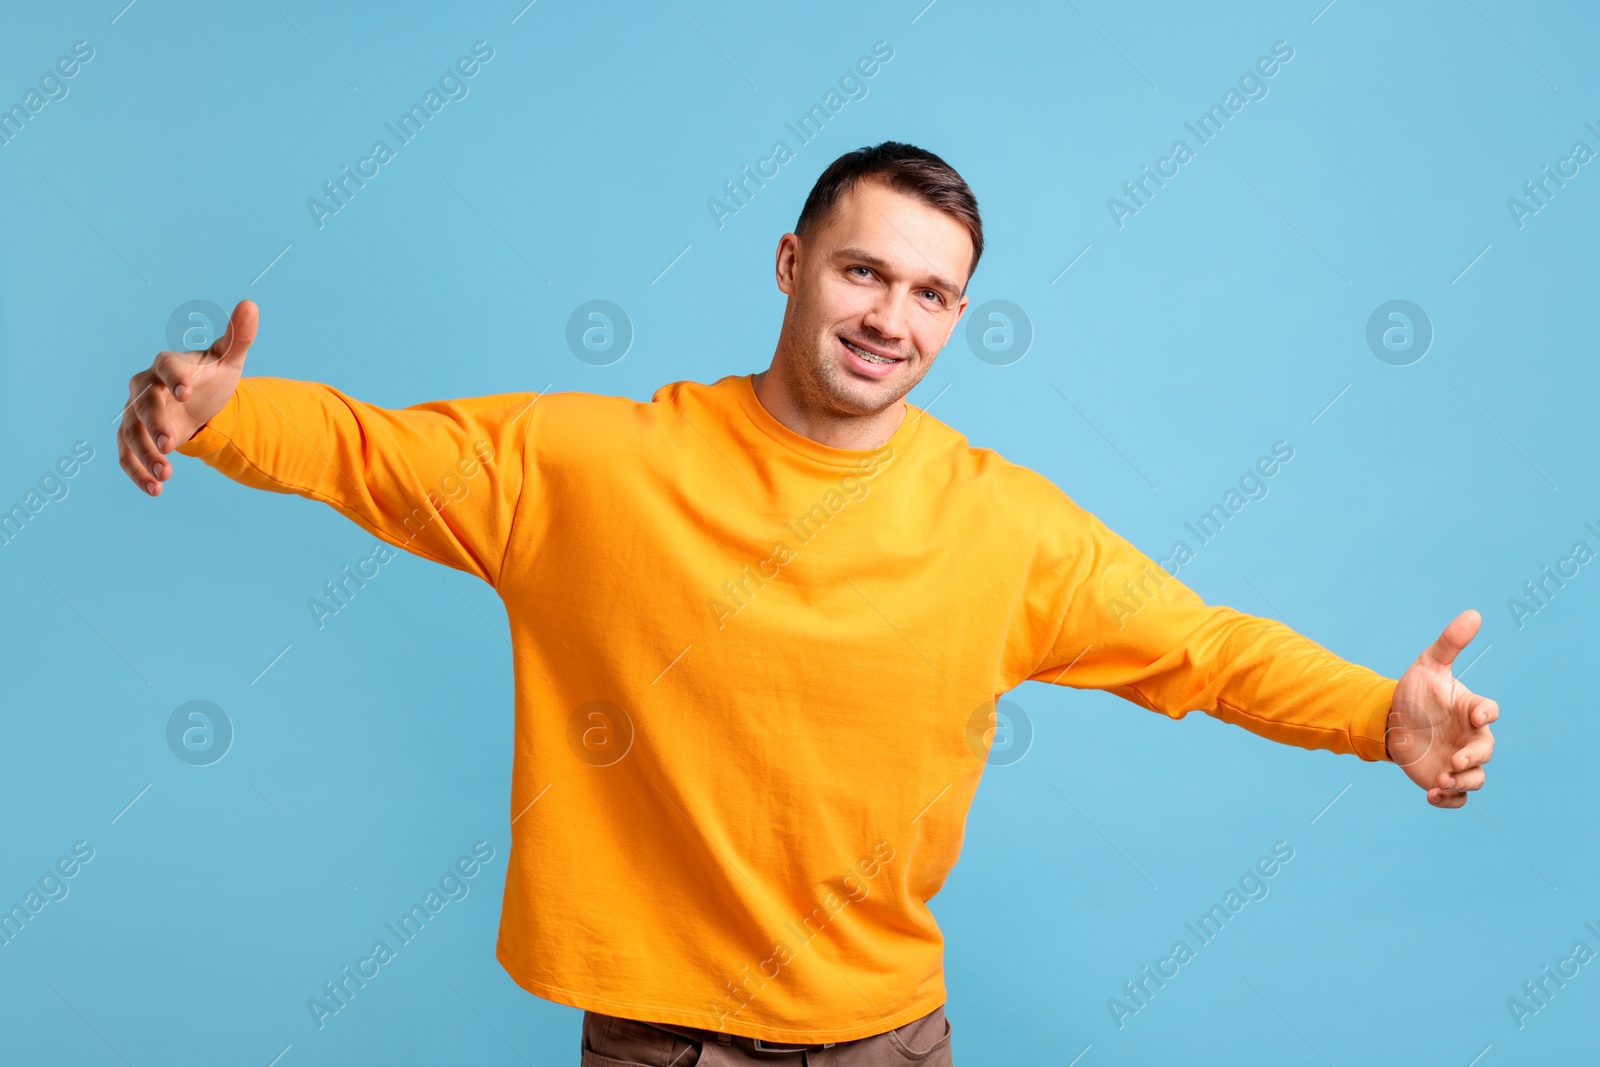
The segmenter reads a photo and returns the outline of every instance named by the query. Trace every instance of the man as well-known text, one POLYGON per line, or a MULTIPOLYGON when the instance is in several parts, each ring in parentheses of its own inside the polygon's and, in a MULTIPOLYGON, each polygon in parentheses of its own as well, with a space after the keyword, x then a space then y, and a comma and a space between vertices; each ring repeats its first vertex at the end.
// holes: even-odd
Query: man
POLYGON ((583 1063, 951 1063, 940 933, 926 904, 951 870, 988 749, 996 699, 1026 679, 1107 690, 1177 719, 1195 708, 1279 742, 1400 763, 1436 807, 1459 807, 1483 782, 1498 707, 1451 678, 1450 664, 1480 626, 1475 611, 1458 616, 1397 682, 1343 660, 1279 623, 1208 605, 1040 475, 1005 460, 904 401, 957 327, 983 243, 977 205, 964 180, 934 154, 889 141, 842 156, 824 172, 776 254, 776 284, 789 297, 772 364, 764 372, 662 386, 649 403, 581 393, 500 395, 381 410, 320 384, 239 375, 259 319, 254 303, 237 305, 225 336, 204 356, 166 352, 133 379, 120 438, 122 468, 150 495, 159 495, 176 449, 249 486, 322 500, 387 542, 487 580, 506 602, 517 684, 511 848, 497 957, 518 984, 541 997, 585 1009, 583 1063))

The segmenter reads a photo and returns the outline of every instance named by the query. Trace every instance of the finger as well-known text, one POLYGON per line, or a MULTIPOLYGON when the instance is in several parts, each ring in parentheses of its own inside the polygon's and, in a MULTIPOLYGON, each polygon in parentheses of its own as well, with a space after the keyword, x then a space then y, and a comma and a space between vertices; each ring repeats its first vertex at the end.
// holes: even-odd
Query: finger
POLYGON ((176 430, 172 418, 170 392, 162 381, 156 379, 144 393, 133 402, 133 412, 148 434, 159 455, 173 450, 178 443, 176 430))
POLYGON ((149 371, 141 371, 129 378, 129 400, 123 410, 124 416, 153 384, 154 379, 149 371))
POLYGON ((1491 759, 1494 743, 1493 736, 1485 730, 1482 737, 1475 737, 1464 745, 1451 757, 1449 769, 1452 773, 1483 765, 1491 759))
POLYGON ((127 440, 127 433, 118 431, 118 448, 119 464, 134 484, 149 495, 154 496, 159 494, 161 484, 152 475, 135 453, 127 440))
POLYGON ((144 468, 159 481, 163 481, 171 476, 171 463, 162 453, 143 424, 136 419, 125 420, 124 436, 131 454, 138 459, 144 468))
POLYGON ((1482 787, 1486 778, 1486 771, 1480 765, 1455 773, 1442 770, 1438 776, 1437 787, 1447 792, 1474 790, 1482 787))
POLYGON ((1474 694, 1468 712, 1468 720, 1470 725, 1474 727, 1483 727, 1497 720, 1499 716, 1499 706, 1494 700, 1474 694))
POLYGON ((230 316, 229 325, 224 333, 207 351, 207 356, 218 361, 229 361, 237 365, 242 365, 249 347, 255 339, 259 318, 259 309, 252 300, 243 300, 238 303, 230 316))
POLYGON ((1468 609, 1456 617, 1424 653, 1422 657, 1444 666, 1449 666, 1470 641, 1475 637, 1481 624, 1481 616, 1476 610, 1468 609))
POLYGON ((177 400, 182 401, 186 399, 199 368, 196 354, 167 351, 158 355, 152 368, 152 372, 177 400))
POLYGON ((1431 805, 1442 808, 1461 808, 1466 802, 1467 798, 1465 792, 1453 792, 1435 788, 1428 791, 1428 801, 1431 805))

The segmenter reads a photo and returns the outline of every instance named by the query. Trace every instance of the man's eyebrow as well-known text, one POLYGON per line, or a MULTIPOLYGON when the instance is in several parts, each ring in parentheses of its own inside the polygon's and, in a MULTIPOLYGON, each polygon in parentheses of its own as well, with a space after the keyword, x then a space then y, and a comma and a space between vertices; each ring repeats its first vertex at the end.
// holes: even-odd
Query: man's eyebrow
MULTIPOLYGON (((847 246, 834 251, 832 258, 837 261, 846 259, 859 261, 882 271, 888 271, 892 268, 888 262, 864 249, 853 246, 847 246)), ((924 280, 935 286, 958 296, 963 294, 962 288, 937 275, 929 275, 924 280)))

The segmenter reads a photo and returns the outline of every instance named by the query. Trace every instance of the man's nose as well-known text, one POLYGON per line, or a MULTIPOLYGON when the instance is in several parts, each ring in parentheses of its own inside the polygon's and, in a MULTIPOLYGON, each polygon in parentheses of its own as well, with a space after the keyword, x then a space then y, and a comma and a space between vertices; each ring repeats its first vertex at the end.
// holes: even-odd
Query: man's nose
POLYGON ((907 329, 908 316, 905 302, 909 297, 908 293, 886 292, 863 318, 863 324, 875 331, 885 346, 903 350, 908 340, 907 329))

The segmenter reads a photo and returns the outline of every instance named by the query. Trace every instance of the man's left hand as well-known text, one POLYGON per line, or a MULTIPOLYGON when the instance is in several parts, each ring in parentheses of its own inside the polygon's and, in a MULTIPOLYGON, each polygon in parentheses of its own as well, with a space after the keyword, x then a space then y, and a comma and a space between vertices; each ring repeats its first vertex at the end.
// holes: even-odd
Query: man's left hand
POLYGON ((1467 791, 1479 789, 1486 779, 1483 766, 1492 756, 1494 740, 1488 725, 1498 718, 1497 702, 1473 693, 1451 674, 1451 666, 1458 654, 1476 636, 1482 621, 1478 612, 1469 609, 1456 617, 1400 678, 1393 697, 1385 734, 1386 753, 1419 786, 1427 790, 1427 801, 1436 807, 1457 808, 1466 804, 1467 791))

